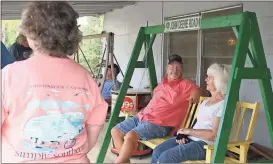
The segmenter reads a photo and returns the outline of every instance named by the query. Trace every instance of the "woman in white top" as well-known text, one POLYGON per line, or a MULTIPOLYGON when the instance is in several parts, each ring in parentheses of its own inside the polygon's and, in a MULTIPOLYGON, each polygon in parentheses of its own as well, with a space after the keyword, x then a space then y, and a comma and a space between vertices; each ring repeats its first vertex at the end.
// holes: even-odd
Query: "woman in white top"
POLYGON ((197 114, 197 121, 192 129, 179 129, 177 133, 178 137, 174 137, 157 146, 153 151, 151 163, 177 163, 189 160, 205 160, 206 152, 203 145, 213 144, 218 130, 220 119, 222 115, 223 110, 224 100, 227 88, 230 72, 230 66, 226 65, 220 64, 215 63, 210 66, 207 71, 207 78, 205 79, 207 86, 207 90, 210 91, 212 96, 208 100, 203 101, 197 114))

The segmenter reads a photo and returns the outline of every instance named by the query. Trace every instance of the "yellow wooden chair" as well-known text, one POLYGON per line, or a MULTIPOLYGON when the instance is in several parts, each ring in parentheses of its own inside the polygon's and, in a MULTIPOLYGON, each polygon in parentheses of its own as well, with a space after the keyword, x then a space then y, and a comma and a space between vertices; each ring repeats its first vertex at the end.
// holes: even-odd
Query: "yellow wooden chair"
MULTIPOLYGON (((247 161, 247 153, 250 145, 252 141, 253 131, 255 127, 256 121, 258 114, 259 107, 259 103, 257 103, 237 102, 235 114, 231 131, 230 141, 227 146, 228 151, 237 154, 238 158, 237 160, 235 156, 233 157, 225 157, 225 163, 246 163, 247 161), (242 132, 242 125, 245 117, 247 113, 247 111, 251 111, 250 121, 247 128, 247 133, 243 136, 245 136, 243 140, 244 141, 239 141, 240 132, 242 132)), ((182 163, 210 163, 212 156, 214 145, 205 145, 204 147, 206 150, 206 159, 201 161, 186 161, 182 163)))
MULTIPOLYGON (((185 118, 182 122, 180 128, 191 128, 193 125, 196 118, 196 114, 198 110, 200 105, 204 100, 208 98, 209 97, 200 97, 200 99, 198 103, 194 104, 191 105, 188 110, 185 118)), ((153 149, 158 145, 164 142, 170 138, 172 137, 170 136, 166 136, 168 137, 161 138, 157 138, 149 140, 140 140, 138 141, 149 147, 153 149)))

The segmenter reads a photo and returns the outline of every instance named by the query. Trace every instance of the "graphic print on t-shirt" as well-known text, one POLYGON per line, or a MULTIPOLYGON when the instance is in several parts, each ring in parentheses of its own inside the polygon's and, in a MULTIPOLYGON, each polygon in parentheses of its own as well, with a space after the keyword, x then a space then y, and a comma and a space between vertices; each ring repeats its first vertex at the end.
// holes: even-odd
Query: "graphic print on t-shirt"
MULTIPOLYGON (((62 90, 54 89, 45 89, 39 90, 39 94, 42 94, 45 99, 41 100, 35 96, 35 89, 25 93, 33 98, 27 103, 26 112, 31 113, 36 113, 26 121, 23 130, 24 137, 20 142, 27 151, 38 153, 47 154, 46 158, 53 156, 58 156, 58 149, 62 152, 62 156, 69 155, 80 152, 82 150, 77 150, 77 152, 74 152, 73 148, 77 142, 76 137, 80 135, 84 131, 85 127, 84 128, 85 112, 89 111, 90 104, 79 104, 74 101, 76 97, 83 96, 87 96, 91 94, 90 92, 86 91, 77 90, 71 91, 65 91, 65 97, 69 98, 74 100, 59 100, 62 95, 62 90), (69 96, 66 94, 69 93, 69 96), (37 112, 39 115, 37 116, 37 112)), ((25 153, 16 151, 16 156, 20 156, 25 153)), ((83 145, 77 145, 81 147, 76 149, 83 149, 83 145)), ((77 101, 82 99, 76 98, 77 101)))
POLYGON ((63 114, 58 111, 49 111, 45 116, 35 117, 30 119, 25 125, 24 129, 24 133, 25 139, 30 139, 30 142, 24 142, 24 146, 32 150, 40 152, 49 153, 55 153, 55 149, 59 147, 60 143, 64 142, 64 148, 68 149, 74 146, 76 141, 75 138, 82 132, 84 128, 82 124, 84 120, 84 115, 80 112, 71 112, 63 114))

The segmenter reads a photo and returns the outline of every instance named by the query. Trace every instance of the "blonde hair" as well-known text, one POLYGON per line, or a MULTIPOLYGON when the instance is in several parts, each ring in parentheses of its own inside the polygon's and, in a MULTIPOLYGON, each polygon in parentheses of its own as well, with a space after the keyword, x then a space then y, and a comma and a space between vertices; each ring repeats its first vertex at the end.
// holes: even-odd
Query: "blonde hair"
POLYGON ((207 75, 209 76, 213 76, 214 78, 214 84, 217 92, 219 92, 224 95, 226 92, 230 75, 231 66, 230 65, 214 63, 207 69, 207 75))

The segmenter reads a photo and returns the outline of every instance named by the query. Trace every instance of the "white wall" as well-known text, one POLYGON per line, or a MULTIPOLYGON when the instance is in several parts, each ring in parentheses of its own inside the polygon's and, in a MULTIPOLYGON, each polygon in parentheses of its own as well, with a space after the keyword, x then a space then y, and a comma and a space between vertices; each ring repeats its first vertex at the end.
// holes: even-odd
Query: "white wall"
MULTIPOLYGON (((130 58, 135 41, 139 30, 140 26, 146 26, 148 20, 150 25, 156 25, 162 23, 161 12, 161 3, 157 2, 143 2, 145 3, 140 3, 135 6, 130 6, 119 10, 115 10, 115 11, 105 15, 104 30, 113 32, 115 35, 114 48, 114 52, 117 59, 123 71, 125 72, 128 62, 130 58), (149 11, 154 11, 150 13, 149 11), (138 11, 142 10, 142 12, 138 11)), ((161 35, 158 35, 154 43, 153 47, 157 72, 157 77, 160 78, 161 76, 160 72, 161 68, 161 35)), ((148 81, 147 76, 143 76, 144 69, 136 69, 131 81, 131 85, 136 88, 141 84, 142 87, 149 84, 148 81)), ((139 59, 141 60, 143 57, 144 51, 142 52, 139 59)), ((148 74, 148 70, 144 73, 148 74)), ((121 76, 117 77, 121 79, 121 76)))
MULTIPOLYGON (((162 24, 165 17, 187 14, 207 10, 231 6, 243 3, 243 7, 244 11, 249 11, 256 12, 258 19, 263 42, 268 64, 273 73, 273 11, 272 13, 273 6, 273 2, 139 2, 135 5, 126 7, 122 9, 116 10, 105 15, 104 30, 106 31, 115 33, 115 41, 114 52, 121 67, 125 73, 127 66, 140 26, 146 26, 148 20, 149 26, 154 25, 162 24)), ((262 102, 258 82, 251 80, 247 81, 244 81, 241 86, 241 92, 240 96, 242 100, 262 102)), ((254 136, 254 141, 269 147, 270 143, 268 131, 262 104, 254 136)), ((163 75, 162 72, 163 65, 162 64, 162 57, 163 53, 162 49, 163 43, 161 35, 158 35, 155 41, 153 48, 158 80, 161 81, 163 75)), ((143 76, 144 69, 137 69, 132 77, 131 84, 134 88, 141 88, 148 85, 147 70, 143 76)), ((140 59, 143 57, 143 52, 140 59)), ((120 75, 118 78, 122 79, 120 75)))

